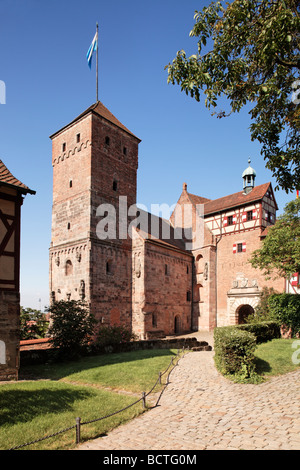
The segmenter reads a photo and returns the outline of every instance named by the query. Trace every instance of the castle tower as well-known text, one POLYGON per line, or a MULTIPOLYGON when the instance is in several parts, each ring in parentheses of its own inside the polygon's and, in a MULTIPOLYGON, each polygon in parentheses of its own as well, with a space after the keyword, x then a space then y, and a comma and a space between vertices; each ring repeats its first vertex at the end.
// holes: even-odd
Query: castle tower
POLYGON ((52 222, 52 233, 50 251, 50 288, 51 298, 56 300, 79 299, 85 300, 90 306, 93 314, 105 324, 123 324, 131 327, 131 239, 126 231, 128 207, 136 203, 136 188, 138 161, 138 145, 140 140, 127 129, 99 100, 67 125, 52 135, 53 195, 52 222), (123 227, 119 226, 119 215, 123 216, 123 227))

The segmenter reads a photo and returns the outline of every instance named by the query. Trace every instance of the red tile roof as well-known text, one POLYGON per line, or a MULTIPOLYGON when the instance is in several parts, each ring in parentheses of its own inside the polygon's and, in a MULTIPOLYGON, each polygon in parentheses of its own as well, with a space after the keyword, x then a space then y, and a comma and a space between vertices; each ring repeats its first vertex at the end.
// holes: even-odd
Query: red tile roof
POLYGON ((0 185, 12 186, 14 187, 24 194, 28 193, 33 194, 37 193, 36 192, 32 190, 12 175, 11 173, 2 161, 1 159, 0 161, 0 185))
POLYGON ((67 127, 83 117, 88 114, 91 113, 97 114, 106 120, 115 125, 137 139, 138 141, 142 141, 137 137, 117 119, 100 101, 98 101, 92 105, 68 124, 50 136, 50 138, 54 137, 56 134, 60 132, 67 127))
POLYGON ((254 202, 262 199, 270 187, 271 183, 267 183, 254 187, 247 195, 242 191, 223 197, 214 200, 210 200, 193 195, 189 193, 188 194, 193 204, 204 204, 204 215, 206 216, 213 213, 220 212, 240 206, 254 202))

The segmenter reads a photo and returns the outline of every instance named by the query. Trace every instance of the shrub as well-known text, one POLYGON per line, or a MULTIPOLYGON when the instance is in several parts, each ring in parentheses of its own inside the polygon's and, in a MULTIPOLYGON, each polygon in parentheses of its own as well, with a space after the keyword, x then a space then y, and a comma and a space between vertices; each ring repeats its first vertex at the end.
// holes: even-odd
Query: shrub
POLYGON ((271 317, 271 315, 269 307, 268 300, 270 296, 277 293, 274 289, 273 287, 263 287, 260 298, 259 302, 253 314, 248 315, 247 319, 247 323, 255 323, 265 321, 270 321, 271 317))
POLYGON ((94 317, 90 313, 85 303, 81 301, 71 300, 66 301, 62 300, 53 302, 54 303, 46 310, 51 313, 51 325, 48 332, 51 338, 51 342, 56 349, 57 347, 57 356, 69 359, 78 357, 86 351, 95 327, 96 321, 94 317))
POLYGON ((289 329, 290 327, 293 337, 300 333, 300 294, 295 294, 283 293, 281 294, 275 294, 270 296, 268 301, 271 314, 272 318, 280 322, 280 324, 285 326, 289 329))
POLYGON ((244 378, 248 378, 255 374, 254 356, 254 352, 256 345, 256 340, 254 335, 247 331, 237 328, 233 325, 228 327, 219 327, 215 328, 214 333, 215 363, 217 368, 222 374, 227 375, 227 374, 236 375, 244 378))
POLYGON ((101 325, 97 333, 96 338, 94 345, 94 349, 100 349, 106 346, 120 344, 128 342, 135 339, 135 335, 127 328, 122 325, 118 326, 114 325, 110 326, 103 326, 101 325))
POLYGON ((236 325, 235 327, 249 332, 255 336, 257 345, 258 344, 274 339, 272 338, 278 338, 281 336, 280 329, 280 323, 276 321, 260 321, 262 322, 249 323, 240 325, 236 325))

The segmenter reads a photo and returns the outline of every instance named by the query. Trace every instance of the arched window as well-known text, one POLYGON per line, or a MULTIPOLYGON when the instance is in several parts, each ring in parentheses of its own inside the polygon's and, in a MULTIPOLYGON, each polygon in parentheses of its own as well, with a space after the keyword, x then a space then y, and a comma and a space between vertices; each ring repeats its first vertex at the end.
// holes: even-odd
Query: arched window
POLYGON ((199 273, 197 274, 203 273, 204 269, 204 260, 202 255, 200 253, 196 258, 196 273, 199 273))
POLYGON ((71 260, 67 260, 65 266, 65 275, 67 276, 72 274, 73 272, 73 266, 71 260))

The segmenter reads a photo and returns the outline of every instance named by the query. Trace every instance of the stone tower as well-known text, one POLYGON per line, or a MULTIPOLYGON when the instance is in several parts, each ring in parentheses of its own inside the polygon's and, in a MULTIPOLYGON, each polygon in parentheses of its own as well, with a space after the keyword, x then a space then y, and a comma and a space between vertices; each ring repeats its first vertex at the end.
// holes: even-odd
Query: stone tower
POLYGON ((132 244, 126 228, 128 224, 127 208, 136 203, 136 188, 138 161, 138 145, 140 140, 127 129, 99 100, 67 125, 52 135, 53 195, 52 220, 52 233, 50 251, 50 288, 51 298, 56 300, 83 299, 90 305, 92 313, 104 324, 121 324, 131 327, 131 272, 132 244), (123 223, 120 228, 120 216, 123 223))

